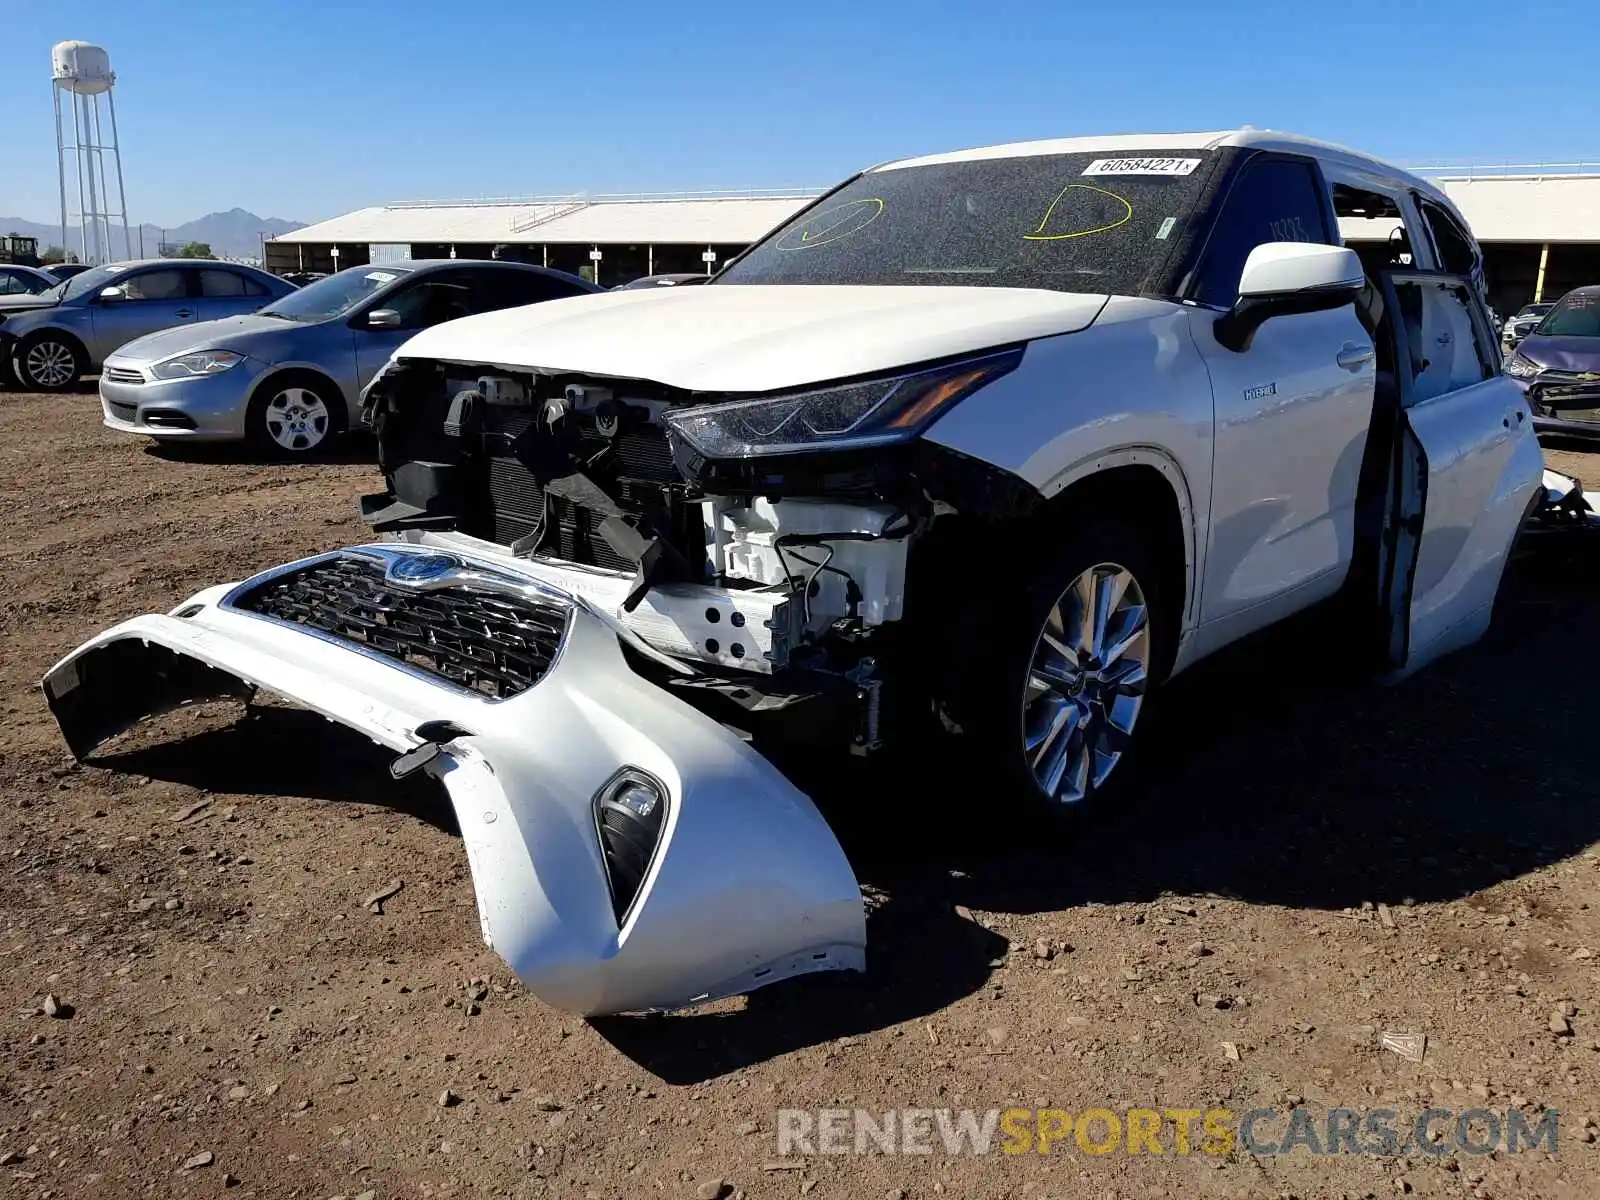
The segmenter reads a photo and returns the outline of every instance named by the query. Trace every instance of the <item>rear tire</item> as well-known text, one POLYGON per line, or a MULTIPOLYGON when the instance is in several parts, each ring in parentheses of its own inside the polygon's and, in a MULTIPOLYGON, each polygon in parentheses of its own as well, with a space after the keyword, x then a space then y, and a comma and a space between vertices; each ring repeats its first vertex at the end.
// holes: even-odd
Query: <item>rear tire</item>
POLYGON ((72 337, 50 331, 42 331, 21 339, 14 353, 12 363, 13 371, 22 390, 49 393, 63 393, 71 391, 87 369, 86 357, 82 349, 72 337))
POLYGON ((246 438, 259 453, 276 459, 310 459, 325 451, 331 442, 343 429, 343 402, 334 386, 323 380, 297 375, 273 379, 258 387, 249 404, 246 415, 246 438))
POLYGON ((1171 670, 1179 621, 1168 594, 1176 592, 1162 572, 1148 537, 1132 524, 1089 516, 1054 554, 990 608, 989 635, 960 680, 956 713, 967 744, 964 757, 1026 811, 1054 820, 1078 820, 1111 804, 1133 783, 1150 717, 1152 693, 1171 670))

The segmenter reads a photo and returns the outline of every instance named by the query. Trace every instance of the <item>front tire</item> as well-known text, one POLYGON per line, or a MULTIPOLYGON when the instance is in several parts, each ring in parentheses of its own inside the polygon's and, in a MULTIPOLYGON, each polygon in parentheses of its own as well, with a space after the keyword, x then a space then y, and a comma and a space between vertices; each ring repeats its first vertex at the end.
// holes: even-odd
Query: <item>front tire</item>
POLYGON ((325 383, 298 377, 287 377, 261 386, 252 398, 246 414, 246 437, 259 452, 275 458, 286 459, 311 458, 324 450, 342 427, 337 415, 342 409, 342 400, 336 405, 331 397, 333 390, 325 383))
POLYGON ((18 345, 13 358, 13 371, 23 390, 50 393, 63 393, 72 390, 86 370, 87 365, 83 349, 70 337, 49 331, 43 331, 24 338, 18 345))
POLYGON ((1176 646, 1177 622, 1167 600, 1167 582, 1144 534, 1132 525, 1089 517, 1053 557, 1034 570, 1017 591, 994 607, 986 649, 978 655, 961 686, 964 711, 960 722, 976 765, 986 774, 997 773, 1007 795, 1038 814, 1061 819, 1102 809, 1130 784, 1149 721, 1152 691, 1169 673, 1176 646))

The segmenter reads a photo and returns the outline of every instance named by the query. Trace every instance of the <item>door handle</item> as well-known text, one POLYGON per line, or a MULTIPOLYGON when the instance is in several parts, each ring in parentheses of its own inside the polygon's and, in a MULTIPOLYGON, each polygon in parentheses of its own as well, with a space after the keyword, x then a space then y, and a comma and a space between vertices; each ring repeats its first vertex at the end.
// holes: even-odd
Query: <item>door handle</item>
POLYGON ((184 308, 176 311, 175 315, 182 318, 186 318, 192 314, 192 309, 184 308))
POLYGON ((1352 372, 1356 372, 1373 359, 1375 355, 1374 347, 1358 345, 1354 343, 1346 343, 1336 356, 1336 361, 1339 367, 1352 372))

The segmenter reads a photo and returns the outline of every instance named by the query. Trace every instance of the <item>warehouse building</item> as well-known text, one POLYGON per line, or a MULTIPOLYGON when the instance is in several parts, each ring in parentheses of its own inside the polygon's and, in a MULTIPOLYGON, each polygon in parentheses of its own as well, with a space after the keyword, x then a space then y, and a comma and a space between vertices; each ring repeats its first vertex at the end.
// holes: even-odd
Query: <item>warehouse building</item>
MULTIPOLYGON (((592 277, 609 286, 648 274, 710 271, 801 209, 823 189, 715 195, 693 194, 538 198, 499 201, 415 202, 368 208, 297 230, 266 243, 265 267, 273 271, 326 271, 411 257, 490 258, 497 245, 513 247, 517 258, 592 277)), ((1484 248, 1491 300, 1503 315, 1534 299, 1553 299, 1580 284, 1600 282, 1600 163, 1523 166, 1439 165, 1415 168, 1435 181, 1460 208, 1484 248)))
POLYGON ((496 245, 509 246, 521 260, 595 278, 607 287, 648 274, 707 272, 736 254, 812 200, 821 189, 797 191, 763 191, 726 195, 695 194, 540 198, 518 200, 404 203, 364 209, 298 230, 266 242, 265 268, 275 272, 332 270, 411 257, 490 258, 496 245))

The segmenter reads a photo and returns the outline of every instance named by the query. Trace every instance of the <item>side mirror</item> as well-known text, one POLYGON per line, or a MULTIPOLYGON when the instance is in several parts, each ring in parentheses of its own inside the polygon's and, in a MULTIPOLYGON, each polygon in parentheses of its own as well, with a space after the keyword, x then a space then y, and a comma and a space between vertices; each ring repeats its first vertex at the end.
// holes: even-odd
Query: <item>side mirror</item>
POLYGON ((97 299, 101 302, 114 302, 124 299, 126 294, 124 288, 118 285, 104 287, 98 294, 97 299))
POLYGON ((402 317, 398 311, 391 309, 377 309, 368 313, 366 323, 370 329, 398 329, 402 323, 402 317))
POLYGON ((1221 345, 1238 353, 1248 349, 1258 327, 1275 317, 1333 310, 1355 301, 1365 284, 1365 274, 1359 256, 1350 248, 1295 242, 1275 242, 1258 245, 1250 252, 1242 272, 1237 301, 1213 326, 1214 336, 1221 345))

